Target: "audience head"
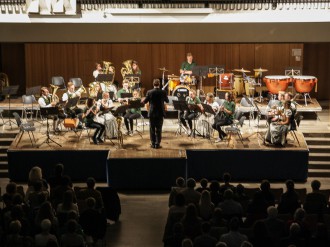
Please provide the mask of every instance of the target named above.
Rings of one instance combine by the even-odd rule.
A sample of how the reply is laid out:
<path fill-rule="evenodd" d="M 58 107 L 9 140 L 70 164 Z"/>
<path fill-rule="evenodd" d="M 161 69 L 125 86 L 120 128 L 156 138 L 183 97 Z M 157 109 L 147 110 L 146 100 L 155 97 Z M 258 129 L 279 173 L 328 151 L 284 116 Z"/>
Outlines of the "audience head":
<path fill-rule="evenodd" d="M 268 236 L 268 231 L 266 225 L 263 220 L 259 220 L 255 222 L 253 228 L 254 236 L 258 238 L 259 237 L 264 237 Z"/>
<path fill-rule="evenodd" d="M 10 222 L 9 227 L 9 232 L 12 234 L 19 234 L 19 233 L 21 230 L 22 226 L 20 221 L 18 220 L 14 220 Z"/>
<path fill-rule="evenodd" d="M 63 174 L 64 169 L 64 165 L 60 163 L 59 163 L 55 165 L 55 174 L 57 177 L 61 177 Z"/>
<path fill-rule="evenodd" d="M 312 190 L 315 191 L 319 190 L 321 186 L 321 182 L 318 180 L 313 180 L 311 183 Z"/>
<path fill-rule="evenodd" d="M 300 233 L 300 229 L 301 229 L 299 224 L 297 223 L 292 223 L 290 227 L 290 235 L 295 236 L 299 235 Z"/>
<path fill-rule="evenodd" d="M 209 181 L 205 178 L 202 178 L 200 181 L 201 187 L 203 188 L 207 188 L 208 182 Z"/>
<path fill-rule="evenodd" d="M 186 238 L 182 240 L 182 247 L 193 247 L 193 243 L 191 239 L 187 238 Z"/>
<path fill-rule="evenodd" d="M 24 213 L 23 209 L 21 205 L 14 205 L 11 210 L 11 218 L 14 220 L 19 220 L 23 218 L 24 214 Z"/>
<path fill-rule="evenodd" d="M 61 185 L 67 187 L 71 187 L 71 179 L 68 175 L 64 175 L 62 178 Z"/>
<path fill-rule="evenodd" d="M 185 179 L 182 177 L 178 177 L 176 180 L 176 185 L 179 187 L 184 187 L 185 185 Z"/>
<path fill-rule="evenodd" d="M 292 180 L 288 180 L 287 179 L 286 184 L 287 191 L 293 191 L 294 189 L 294 181 Z"/>
<path fill-rule="evenodd" d="M 15 205 L 21 205 L 23 203 L 23 199 L 22 195 L 21 195 L 17 193 L 12 197 L 13 203 Z"/>
<path fill-rule="evenodd" d="M 184 233 L 184 227 L 182 223 L 180 222 L 176 222 L 173 227 L 173 234 L 176 235 L 183 235 Z"/>
<path fill-rule="evenodd" d="M 68 233 L 75 233 L 77 229 L 77 221 L 72 219 L 68 221 L 67 224 L 67 229 Z"/>
<path fill-rule="evenodd" d="M 47 218 L 51 220 L 55 217 L 54 214 L 54 213 L 51 203 L 48 201 L 44 201 L 46 202 L 42 203 L 38 212 L 39 216 L 40 214 L 42 218 Z"/>
<path fill-rule="evenodd" d="M 209 191 L 205 190 L 201 193 L 200 203 L 201 205 L 205 204 L 206 205 L 210 205 L 211 203 L 211 197 Z"/>
<path fill-rule="evenodd" d="M 220 187 L 220 185 L 218 181 L 214 180 L 212 182 L 211 180 L 210 186 L 210 190 L 214 192 L 215 192 L 219 191 Z"/>
<path fill-rule="evenodd" d="M 224 200 L 229 200 L 233 198 L 233 191 L 231 189 L 227 189 L 224 193 Z"/>
<path fill-rule="evenodd" d="M 6 186 L 6 193 L 10 194 L 11 195 L 15 195 L 13 194 L 17 193 L 17 184 L 14 182 L 9 182 Z"/>
<path fill-rule="evenodd" d="M 187 218 L 196 218 L 197 216 L 197 210 L 195 204 L 192 203 L 188 204 L 188 205 L 186 209 L 186 212 L 185 213 Z"/>
<path fill-rule="evenodd" d="M 185 205 L 185 198 L 183 194 L 181 193 L 179 193 L 175 195 L 175 204 L 176 206 L 180 206 L 181 207 Z"/>
<path fill-rule="evenodd" d="M 196 185 L 196 181 L 192 178 L 189 178 L 187 181 L 187 187 L 193 189 L 194 189 Z"/>
<path fill-rule="evenodd" d="M 212 218 L 218 220 L 224 219 L 223 218 L 223 212 L 221 208 L 215 208 L 215 210 L 214 210 Z"/>
<path fill-rule="evenodd" d="M 216 247 L 227 247 L 227 244 L 224 242 L 218 242 L 216 245 Z"/>
<path fill-rule="evenodd" d="M 239 219 L 237 217 L 233 217 L 230 221 L 229 223 L 229 227 L 230 231 L 238 231 L 239 229 Z"/>
<path fill-rule="evenodd" d="M 294 220 L 299 221 L 301 221 L 305 218 L 306 214 L 305 210 L 303 208 L 300 208 L 296 209 L 296 210 L 294 214 Z"/>
<path fill-rule="evenodd" d="M 266 192 L 266 191 L 270 191 L 270 184 L 268 180 L 263 180 L 261 183 L 260 187 L 261 191 Z"/>
<path fill-rule="evenodd" d="M 274 206 L 269 206 L 267 209 L 267 211 L 268 217 L 273 219 L 277 217 L 278 215 L 278 211 L 276 207 Z"/>
<path fill-rule="evenodd" d="M 41 226 L 41 230 L 44 232 L 49 232 L 51 228 L 52 225 L 50 220 L 48 219 L 43 219 L 40 225 Z"/>
<path fill-rule="evenodd" d="M 88 177 L 86 182 L 87 186 L 89 189 L 93 189 L 95 186 L 96 181 L 95 180 L 93 177 Z"/>
<path fill-rule="evenodd" d="M 211 227 L 210 223 L 206 221 L 207 222 L 203 222 L 201 227 L 203 235 L 204 234 L 206 234 L 210 232 L 211 228 Z"/>
<path fill-rule="evenodd" d="M 63 205 L 64 209 L 71 209 L 71 208 L 73 201 L 73 192 L 70 190 L 68 190 L 64 192 L 63 197 Z"/>
<path fill-rule="evenodd" d="M 242 184 L 238 184 L 236 187 L 236 193 L 240 195 L 241 195 L 245 192 L 245 188 Z"/>
<path fill-rule="evenodd" d="M 240 247 L 253 247 L 252 243 L 251 243 L 248 241 L 243 241 Z"/>
<path fill-rule="evenodd" d="M 42 171 L 40 167 L 36 166 L 32 168 L 31 169 L 29 173 L 29 181 L 37 181 L 42 179 Z"/>
<path fill-rule="evenodd" d="M 87 207 L 91 209 L 95 208 L 96 202 L 96 200 L 92 197 L 90 197 L 85 200 L 86 202 Z"/>
<path fill-rule="evenodd" d="M 227 173 L 227 172 L 223 174 L 223 180 L 225 183 L 229 183 L 231 179 L 231 177 L 230 173 Z"/>

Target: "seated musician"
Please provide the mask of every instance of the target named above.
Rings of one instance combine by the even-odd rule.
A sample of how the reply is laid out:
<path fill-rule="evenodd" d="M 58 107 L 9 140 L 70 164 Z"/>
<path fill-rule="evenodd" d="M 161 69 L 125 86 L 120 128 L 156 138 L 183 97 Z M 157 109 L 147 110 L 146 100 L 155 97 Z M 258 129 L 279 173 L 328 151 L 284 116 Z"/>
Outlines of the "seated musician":
<path fill-rule="evenodd" d="M 103 71 L 102 67 L 100 63 L 95 63 L 96 68 L 95 69 L 93 72 L 93 76 L 95 79 L 96 81 L 96 79 L 98 76 L 98 75 L 103 73 Z"/>
<path fill-rule="evenodd" d="M 98 100 L 97 103 L 97 107 L 100 113 L 97 116 L 94 120 L 99 123 L 106 125 L 105 132 L 106 137 L 111 138 L 109 139 L 116 138 L 117 136 L 117 130 L 118 130 L 116 118 L 110 111 L 113 107 L 113 102 L 110 98 L 108 92 L 103 92 L 103 96 L 102 99 Z"/>
<path fill-rule="evenodd" d="M 283 110 L 279 110 L 277 113 L 278 115 L 276 119 L 278 120 L 271 122 L 271 123 L 267 132 L 266 131 L 265 141 L 270 142 L 270 143 L 285 146 L 286 141 L 286 137 L 289 129 L 292 115 L 292 111 L 290 107 L 291 105 L 291 101 L 285 101 Z"/>
<path fill-rule="evenodd" d="M 125 134 L 132 136 L 133 134 L 133 120 L 141 117 L 141 108 L 129 108 L 124 116 L 124 121 L 127 131 L 127 133 Z M 140 102 L 141 101 L 139 92 L 138 90 L 134 90 L 133 93 L 133 98 L 129 99 L 131 100 L 138 101 Z"/>
<path fill-rule="evenodd" d="M 140 69 L 137 61 L 135 60 L 133 60 L 132 63 L 132 70 L 134 75 L 140 76 L 140 80 L 141 79 L 141 75 L 142 73 L 141 69 Z M 135 84 L 132 88 L 132 90 L 136 89 L 141 88 L 142 82 L 141 84 L 141 80 L 140 82 Z"/>
<path fill-rule="evenodd" d="M 56 95 L 57 100 L 54 98 L 56 97 L 51 94 L 50 95 L 48 88 L 46 87 L 42 87 L 41 90 L 41 96 L 38 100 L 38 103 L 41 108 L 55 107 L 58 102 L 58 98 Z M 54 132 L 58 132 L 60 131 L 58 127 L 65 117 L 64 115 L 60 114 L 57 116 L 53 116 L 53 128 Z"/>
<path fill-rule="evenodd" d="M 214 129 L 218 131 L 219 135 L 219 138 L 214 142 L 220 142 L 225 136 L 226 138 L 226 133 L 220 128 L 223 126 L 229 125 L 233 123 L 233 120 L 236 106 L 234 101 L 233 100 L 232 93 L 228 92 L 226 92 L 225 96 L 225 100 L 223 104 L 220 108 L 218 114 L 216 115 L 214 119 L 214 123 L 212 126 Z"/>
<path fill-rule="evenodd" d="M 62 95 L 62 101 L 67 103 L 69 99 L 73 99 L 74 98 L 82 96 L 80 95 L 82 94 L 78 91 L 80 90 L 76 91 L 75 92 L 75 87 L 72 81 L 67 83 L 67 87 L 68 91 Z M 81 109 L 76 106 L 73 106 L 69 108 L 67 107 L 66 106 L 65 111 L 67 115 L 72 117 L 73 118 L 74 118 L 79 114 L 83 112 L 82 109 Z"/>
<path fill-rule="evenodd" d="M 86 107 L 85 108 L 82 117 L 87 127 L 96 129 L 93 136 L 93 140 L 94 144 L 103 143 L 102 136 L 105 130 L 105 126 L 102 124 L 94 121 L 94 119 L 97 113 L 97 105 L 94 98 L 88 98 Z"/>
<path fill-rule="evenodd" d="M 209 93 L 211 92 L 207 93 L 206 98 L 204 104 L 210 105 L 215 113 L 217 114 L 219 110 L 219 105 L 215 100 L 214 102 L 214 97 L 213 93 Z M 205 112 L 202 116 L 201 115 L 202 120 L 208 121 L 209 123 L 213 123 L 214 121 L 214 115 L 210 113 Z"/>
<path fill-rule="evenodd" d="M 89 96 L 96 99 L 96 101 L 101 100 L 99 99 L 103 99 L 102 98 L 103 91 L 101 86 L 99 82 L 93 82 L 96 84 L 93 84 L 91 90 L 90 88 Z"/>
<path fill-rule="evenodd" d="M 186 134 L 191 135 L 192 131 L 192 120 L 198 116 L 199 111 L 189 106 L 192 105 L 197 105 L 200 111 L 203 111 L 203 107 L 199 98 L 199 97 L 196 96 L 196 92 L 195 90 L 191 90 L 189 93 L 189 95 L 186 99 L 188 106 L 192 110 L 186 111 L 185 110 L 184 114 L 181 114 L 180 119 L 184 127 L 188 130 Z M 188 125 L 187 127 L 186 119 L 188 123 Z"/>
<path fill-rule="evenodd" d="M 119 90 L 118 90 L 117 94 L 118 102 L 122 103 L 127 99 L 125 99 L 121 97 L 122 95 L 122 93 L 129 93 L 129 85 L 127 80 L 123 80 L 123 84 L 122 85 L 123 87 Z"/>
<path fill-rule="evenodd" d="M 283 110 L 283 102 L 285 101 L 284 96 L 285 98 L 285 94 L 283 91 L 279 91 L 278 95 L 278 99 L 273 105 L 269 105 L 269 103 L 266 108 L 267 116 L 267 122 L 269 123 L 273 121 L 277 121 L 278 117 L 277 111 Z"/>
<path fill-rule="evenodd" d="M 297 102 L 292 99 L 294 98 L 292 93 L 290 92 L 286 92 L 284 96 L 284 100 L 286 101 L 290 101 L 291 103 L 291 104 L 290 108 L 295 111 L 296 111 L 297 106 Z"/>

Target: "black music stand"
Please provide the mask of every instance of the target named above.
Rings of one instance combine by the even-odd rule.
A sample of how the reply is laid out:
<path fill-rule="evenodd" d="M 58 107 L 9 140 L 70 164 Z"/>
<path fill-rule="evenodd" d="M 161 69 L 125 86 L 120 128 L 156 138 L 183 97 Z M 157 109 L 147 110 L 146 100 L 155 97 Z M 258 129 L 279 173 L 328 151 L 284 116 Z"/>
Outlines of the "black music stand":
<path fill-rule="evenodd" d="M 65 103 L 65 107 L 66 111 L 68 108 L 70 111 L 71 112 L 66 112 L 67 114 L 69 113 L 72 115 L 69 117 L 75 118 L 75 116 L 71 116 L 75 114 L 72 113 L 74 107 L 76 107 L 79 101 L 79 97 L 75 97 L 73 98 L 69 98 L 66 104 Z"/>
<path fill-rule="evenodd" d="M 96 81 L 101 82 L 112 82 L 113 80 L 113 74 L 100 74 L 96 77 Z"/>
<path fill-rule="evenodd" d="M 202 136 L 200 132 L 198 131 L 196 127 L 196 123 L 197 119 L 195 118 L 198 116 L 194 117 L 193 122 L 193 127 L 192 131 L 190 135 L 191 135 L 194 139 L 196 135 L 196 131 L 198 135 L 201 136 Z M 194 104 L 189 104 L 188 107 L 190 111 L 199 112 L 200 114 L 201 110 L 198 105 Z"/>
<path fill-rule="evenodd" d="M 47 125 L 47 129 L 46 133 L 47 137 L 45 141 L 40 144 L 40 146 L 44 144 L 45 143 L 49 145 L 49 147 L 51 143 L 55 143 L 56 144 L 60 147 L 62 147 L 62 145 L 61 145 L 55 141 L 51 138 L 49 132 L 50 134 L 49 127 L 49 122 L 48 120 L 49 116 L 57 116 L 59 113 L 59 109 L 56 107 L 41 107 L 40 109 L 41 115 L 45 116 L 46 118 Z"/>
<path fill-rule="evenodd" d="M 122 93 L 121 96 L 121 98 L 131 98 L 132 97 L 132 93 Z"/>
<path fill-rule="evenodd" d="M 173 102 L 174 109 L 178 111 L 178 120 L 179 126 L 176 132 L 176 137 L 179 133 L 181 135 L 183 127 L 182 124 L 180 117 L 181 113 L 183 113 L 185 111 L 189 111 L 188 105 L 186 101 L 175 100 L 171 101 Z"/>
<path fill-rule="evenodd" d="M 192 69 L 192 75 L 199 76 L 200 82 L 198 86 L 197 87 L 197 96 L 199 96 L 200 89 L 202 89 L 202 85 L 203 77 L 206 77 L 208 73 L 209 67 L 210 66 L 194 66 Z"/>
<path fill-rule="evenodd" d="M 129 109 L 136 108 L 140 108 L 145 106 L 143 105 L 145 104 L 141 103 L 140 99 L 136 100 L 129 100 L 128 103 L 128 107 Z M 142 136 L 142 133 L 137 129 L 137 125 L 135 131 L 142 137 L 140 138 L 144 138 Z"/>
<path fill-rule="evenodd" d="M 8 97 L 8 106 L 9 116 L 8 121 L 4 122 L 3 125 L 6 125 L 8 123 L 12 130 L 12 123 L 16 124 L 13 120 L 12 121 L 10 116 L 11 116 L 10 112 L 11 108 L 11 97 L 12 95 L 16 95 L 18 91 L 19 85 L 15 85 L 13 86 L 4 87 L 3 89 L 2 94 Z"/>
<path fill-rule="evenodd" d="M 125 75 L 124 79 L 128 81 L 128 83 L 130 86 L 130 91 L 132 91 L 132 87 L 134 89 L 136 89 L 136 84 L 137 84 L 139 89 L 140 86 L 139 86 L 141 79 L 140 80 L 141 75 L 139 74 L 129 74 Z"/>
<path fill-rule="evenodd" d="M 34 100 L 33 98 L 31 105 L 32 109 L 32 113 L 34 109 L 34 104 L 33 104 L 35 100 L 37 102 L 35 97 L 36 95 L 40 95 L 41 88 L 40 84 L 39 86 L 31 87 L 26 89 L 26 95 L 29 96 L 33 96 Z M 36 118 L 37 120 L 38 114 L 38 109 L 36 109 Z M 42 123 L 42 119 L 41 120 L 41 122 L 36 120 L 36 121 L 40 123 Z M 33 117 L 32 115 L 32 119 L 33 121 Z M 41 117 L 41 113 L 40 116 Z"/>
<path fill-rule="evenodd" d="M 255 120 L 254 119 L 254 110 L 255 106 L 254 108 L 253 97 L 251 100 L 245 95 L 243 95 L 244 98 L 249 105 L 250 109 L 249 116 L 249 127 L 251 127 L 250 124 L 251 119 Z"/>

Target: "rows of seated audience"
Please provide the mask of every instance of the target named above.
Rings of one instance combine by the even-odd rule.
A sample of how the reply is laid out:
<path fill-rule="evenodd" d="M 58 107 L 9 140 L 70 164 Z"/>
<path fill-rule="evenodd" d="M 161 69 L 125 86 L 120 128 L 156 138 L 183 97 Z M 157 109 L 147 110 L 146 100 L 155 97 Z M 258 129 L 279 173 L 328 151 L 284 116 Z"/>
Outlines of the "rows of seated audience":
<path fill-rule="evenodd" d="M 0 212 L 0 246 L 14 247 L 27 246 L 52 246 L 75 247 L 83 247 L 87 245 L 94 245 L 103 239 L 106 231 L 107 222 L 107 218 L 105 214 L 102 195 L 99 191 L 95 189 L 95 180 L 89 177 L 86 182 L 87 187 L 77 189 L 72 185 L 70 177 L 63 174 L 63 165 L 57 164 L 55 170 L 55 174 L 46 181 L 42 176 L 42 170 L 38 167 L 34 167 L 30 170 L 26 193 L 22 188 L 12 181 L 6 186 L 6 190 L 2 197 L 3 206 Z"/>
<path fill-rule="evenodd" d="M 263 180 L 253 195 L 248 195 L 242 183 L 235 186 L 231 183 L 231 177 L 230 173 L 224 173 L 222 181 L 210 181 L 202 179 L 198 188 L 193 178 L 185 179 L 181 177 L 177 178 L 175 187 L 172 187 L 169 197 L 169 209 L 163 237 L 164 247 L 218 247 L 222 246 L 235 247 L 246 246 L 263 247 L 309 247 L 321 247 L 330 246 L 330 231 L 329 196 L 320 189 L 321 184 L 317 179 L 311 182 L 312 191 L 303 197 L 296 191 L 294 182 L 290 180 L 286 181 L 286 190 L 277 200 L 269 181 Z"/>

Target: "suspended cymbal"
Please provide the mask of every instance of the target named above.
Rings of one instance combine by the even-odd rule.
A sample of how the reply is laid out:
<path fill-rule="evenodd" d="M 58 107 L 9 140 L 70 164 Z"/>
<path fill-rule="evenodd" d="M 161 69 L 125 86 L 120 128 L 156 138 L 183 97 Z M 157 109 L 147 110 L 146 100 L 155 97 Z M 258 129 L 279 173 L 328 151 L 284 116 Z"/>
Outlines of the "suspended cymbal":
<path fill-rule="evenodd" d="M 159 70 L 164 71 L 170 71 L 168 70 L 164 67 L 162 68 L 158 68 Z"/>
<path fill-rule="evenodd" d="M 258 69 L 254 69 L 255 72 L 266 72 L 269 70 L 265 69 L 259 68 Z"/>
<path fill-rule="evenodd" d="M 251 72 L 248 70 L 246 70 L 242 68 L 243 69 L 235 69 L 232 71 L 244 73 Z"/>

